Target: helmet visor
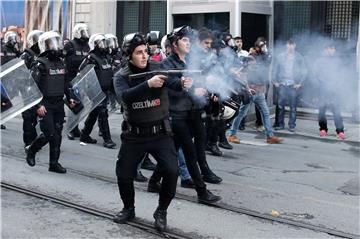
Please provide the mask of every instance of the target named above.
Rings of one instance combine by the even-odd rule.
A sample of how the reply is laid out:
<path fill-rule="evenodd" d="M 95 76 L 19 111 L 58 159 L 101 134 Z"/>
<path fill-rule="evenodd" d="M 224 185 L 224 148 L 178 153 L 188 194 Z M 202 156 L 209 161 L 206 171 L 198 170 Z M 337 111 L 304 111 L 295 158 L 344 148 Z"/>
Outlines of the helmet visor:
<path fill-rule="evenodd" d="M 118 44 L 117 39 L 113 38 L 107 38 L 106 43 L 107 43 L 107 47 L 111 49 L 115 49 L 118 48 Z"/>
<path fill-rule="evenodd" d="M 87 29 L 86 28 L 83 28 L 79 29 L 79 32 L 80 38 L 89 38 L 89 34 Z"/>
<path fill-rule="evenodd" d="M 14 33 L 15 34 L 9 34 L 7 37 L 6 42 L 13 43 L 11 44 L 19 43 L 20 41 L 20 39 L 18 35 Z"/>
<path fill-rule="evenodd" d="M 106 39 L 101 39 L 103 40 L 99 40 L 96 42 L 96 46 L 100 49 L 104 49 L 108 47 L 107 46 L 105 40 Z"/>
<path fill-rule="evenodd" d="M 45 43 L 45 48 L 44 46 L 45 51 L 53 50 L 56 51 L 61 50 L 63 49 L 63 45 L 60 37 L 51 37 L 53 38 L 46 39 L 44 43 Z"/>

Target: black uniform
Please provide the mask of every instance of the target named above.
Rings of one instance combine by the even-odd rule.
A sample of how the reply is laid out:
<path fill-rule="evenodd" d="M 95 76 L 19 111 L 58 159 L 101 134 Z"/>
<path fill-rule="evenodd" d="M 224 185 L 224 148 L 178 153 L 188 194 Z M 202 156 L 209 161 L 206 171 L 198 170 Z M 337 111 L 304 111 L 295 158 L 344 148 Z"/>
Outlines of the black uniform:
<path fill-rule="evenodd" d="M 159 202 L 159 209 L 166 210 L 175 194 L 178 172 L 177 155 L 171 135 L 171 131 L 168 116 L 169 105 L 168 92 L 168 87 L 178 91 L 182 91 L 181 81 L 167 79 L 162 88 L 149 88 L 146 78 L 130 82 L 127 75 L 148 71 L 148 69 L 139 69 L 130 63 L 114 75 L 114 81 L 115 91 L 124 108 L 124 114 L 123 131 L 121 135 L 122 144 L 118 156 L 118 160 L 116 166 L 116 172 L 120 194 L 125 209 L 134 208 L 134 188 L 133 181 L 137 170 L 137 166 L 143 158 L 144 154 L 148 151 L 158 161 L 158 169 L 163 178 Z"/>
<path fill-rule="evenodd" d="M 64 104 L 63 97 L 65 92 L 68 100 L 70 99 L 69 94 L 69 90 L 71 87 L 71 82 L 65 79 L 65 66 L 63 62 L 60 58 L 46 52 L 39 55 L 33 68 L 31 73 L 40 90 L 43 95 L 43 98 L 38 107 L 42 105 L 45 106 L 47 113 L 43 116 L 39 116 L 40 120 L 40 127 L 43 134 L 39 135 L 32 143 L 29 148 L 27 158 L 29 164 L 29 159 L 35 158 L 35 153 L 48 142 L 50 147 L 49 154 L 50 152 L 50 164 L 49 171 L 56 171 L 60 167 L 62 173 L 66 172 L 58 162 L 60 154 L 60 149 L 62 138 L 62 132 L 65 114 L 64 111 Z"/>
<path fill-rule="evenodd" d="M 199 199 L 203 198 L 207 199 L 210 192 L 206 191 L 206 185 L 199 170 L 198 163 L 204 174 L 210 170 L 208 165 L 207 165 L 205 153 L 205 147 L 206 135 L 204 126 L 201 118 L 202 110 L 201 108 L 196 107 L 192 99 L 193 95 L 189 92 L 185 91 L 179 92 L 169 90 L 171 124 L 174 135 L 175 146 L 178 151 L 181 146 L 184 153 L 186 164 L 198 194 Z M 183 61 L 181 61 L 177 54 L 172 53 L 169 57 L 164 60 L 162 66 L 165 69 L 185 69 L 186 65 Z M 149 184 L 160 181 L 161 175 L 157 166 L 149 182 Z M 221 198 L 216 198 L 216 202 Z"/>
<path fill-rule="evenodd" d="M 87 64 L 94 64 L 96 68 L 94 68 L 100 84 L 102 90 L 107 96 L 88 116 L 85 122 L 85 125 L 81 133 L 80 141 L 87 143 L 95 143 L 95 140 L 91 139 L 90 135 L 95 124 L 98 119 L 98 124 L 104 140 L 104 147 L 113 148 L 115 145 L 111 138 L 110 130 L 108 120 L 108 115 L 107 104 L 109 92 L 114 90 L 113 85 L 113 71 L 109 59 L 105 53 L 100 51 L 97 47 L 94 50 L 89 53 L 88 57 L 86 57 L 80 67 L 80 70 L 84 68 Z"/>
<path fill-rule="evenodd" d="M 32 107 L 22 113 L 23 123 L 23 141 L 25 145 L 26 146 L 30 145 L 32 142 L 37 136 L 36 126 L 37 124 L 37 118 L 36 107 Z M 24 60 L 25 64 L 29 70 L 35 65 L 36 59 L 40 52 L 37 44 L 35 44 L 32 48 L 28 48 L 24 50 L 23 54 L 19 57 Z"/>
<path fill-rule="evenodd" d="M 8 62 L 20 56 L 20 52 L 17 50 L 12 46 L 8 44 L 3 44 L 3 43 L 1 44 L 0 59 L 1 65 L 3 65 Z M 1 125 L 1 129 L 5 129 L 7 128 L 3 125 Z"/>
<path fill-rule="evenodd" d="M 71 80 L 77 75 L 79 68 L 85 57 L 87 57 L 89 53 L 90 49 L 88 42 L 82 39 L 77 39 L 75 38 L 67 43 L 64 47 L 65 57 L 65 63 L 67 72 L 66 74 L 67 80 Z"/>
<path fill-rule="evenodd" d="M 1 58 L 1 65 L 2 65 L 14 59 L 19 57 L 21 53 L 12 46 L 7 44 L 1 44 L 1 50 L 0 54 Z"/>
<path fill-rule="evenodd" d="M 121 67 L 125 64 L 122 55 L 122 53 L 120 49 L 115 49 L 117 50 L 113 50 L 113 52 L 109 54 L 110 62 L 110 63 L 112 66 L 112 67 L 114 74 L 118 71 L 119 71 Z M 111 111 L 116 109 L 116 96 L 114 92 L 110 90 L 109 95 L 109 101 Z"/>
<path fill-rule="evenodd" d="M 64 47 L 65 60 L 66 70 L 66 77 L 68 81 L 71 81 L 77 74 L 79 70 L 79 68 L 85 57 L 87 57 L 89 53 L 90 49 L 89 45 L 87 40 L 74 38 L 74 39 L 68 42 Z M 68 134 L 69 139 L 74 139 L 74 137 L 80 137 L 80 132 L 77 126 Z"/>

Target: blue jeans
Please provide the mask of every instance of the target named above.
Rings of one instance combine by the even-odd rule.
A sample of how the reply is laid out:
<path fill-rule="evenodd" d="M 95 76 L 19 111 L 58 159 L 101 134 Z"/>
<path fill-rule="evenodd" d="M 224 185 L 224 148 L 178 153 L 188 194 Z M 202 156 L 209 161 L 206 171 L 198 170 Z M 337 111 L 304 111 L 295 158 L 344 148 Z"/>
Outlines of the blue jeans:
<path fill-rule="evenodd" d="M 289 114 L 289 120 L 288 124 L 289 128 L 294 128 L 296 127 L 296 123 L 297 103 L 297 89 L 296 89 L 292 86 L 287 86 L 281 85 L 279 88 L 279 98 L 278 102 L 279 108 L 278 122 L 278 126 L 284 128 L 285 124 L 285 119 L 284 121 L 285 115 L 285 109 L 286 101 L 289 100 L 290 113 Z"/>
<path fill-rule="evenodd" d="M 241 120 L 246 116 L 248 111 L 253 103 L 257 106 L 260 111 L 261 116 L 265 130 L 266 137 L 270 137 L 274 136 L 270 120 L 270 115 L 264 93 L 258 93 L 260 94 L 252 95 L 250 99 L 250 103 L 245 105 L 242 105 L 239 110 L 239 114 L 234 120 L 230 131 L 230 135 L 236 135 L 236 133 L 239 127 Z"/>
<path fill-rule="evenodd" d="M 191 177 L 189 173 L 186 165 L 185 158 L 183 152 L 181 148 L 179 148 L 178 155 L 178 159 L 180 172 L 180 176 L 182 181 L 186 180 L 191 179 Z"/>

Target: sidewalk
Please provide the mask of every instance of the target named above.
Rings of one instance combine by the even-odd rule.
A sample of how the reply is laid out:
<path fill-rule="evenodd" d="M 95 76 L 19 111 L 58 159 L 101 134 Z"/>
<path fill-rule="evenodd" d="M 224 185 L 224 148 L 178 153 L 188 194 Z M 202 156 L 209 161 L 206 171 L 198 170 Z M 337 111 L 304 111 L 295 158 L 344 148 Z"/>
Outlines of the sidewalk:
<path fill-rule="evenodd" d="M 318 121 L 313 119 L 298 118 L 296 121 L 296 131 L 292 132 L 288 131 L 288 126 L 283 130 L 274 130 L 275 135 L 284 137 L 291 136 L 295 136 L 308 137 L 328 141 L 343 141 L 339 139 L 338 140 L 333 120 L 328 119 L 328 136 L 324 137 L 319 137 L 319 130 Z M 344 120 L 344 127 L 345 137 L 346 137 L 344 141 L 351 143 L 357 146 L 360 146 L 360 124 L 352 123 L 348 120 Z M 256 131 L 253 126 L 255 122 L 248 123 L 244 132 L 254 132 Z M 286 117 L 285 122 L 287 125 L 288 120 Z M 272 121 L 274 116 L 275 115 L 271 115 Z"/>

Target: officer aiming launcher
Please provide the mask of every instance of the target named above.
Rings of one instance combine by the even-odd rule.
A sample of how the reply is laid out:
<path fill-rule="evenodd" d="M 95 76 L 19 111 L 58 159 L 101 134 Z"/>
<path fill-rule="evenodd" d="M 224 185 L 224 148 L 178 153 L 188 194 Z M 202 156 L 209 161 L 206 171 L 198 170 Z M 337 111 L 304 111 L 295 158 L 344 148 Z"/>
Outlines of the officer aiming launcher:
<path fill-rule="evenodd" d="M 193 75 L 200 75 L 204 72 L 201 70 L 180 70 L 174 69 L 176 70 L 159 70 L 146 72 L 142 73 L 134 74 L 129 75 L 129 80 L 144 79 L 148 79 L 148 78 L 156 75 L 173 76 L 186 75 L 184 76 Z"/>

